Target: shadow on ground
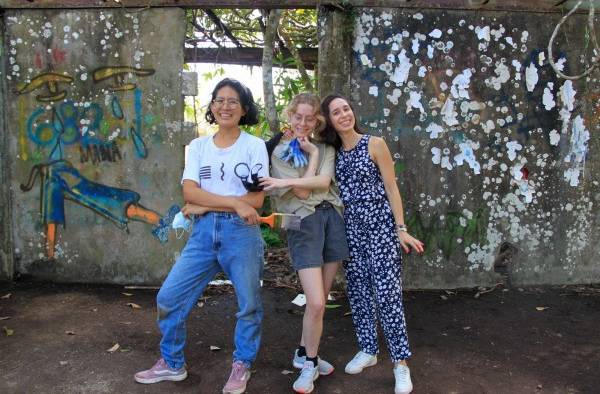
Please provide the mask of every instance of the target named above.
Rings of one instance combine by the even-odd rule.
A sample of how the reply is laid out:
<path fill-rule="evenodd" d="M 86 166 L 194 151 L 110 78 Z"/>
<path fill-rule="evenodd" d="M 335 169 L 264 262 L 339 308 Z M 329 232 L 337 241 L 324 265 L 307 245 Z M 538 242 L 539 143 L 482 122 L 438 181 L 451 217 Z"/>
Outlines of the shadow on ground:
<path fill-rule="evenodd" d="M 125 289 L 121 286 L 60 285 L 24 280 L 0 285 L 0 393 L 219 393 L 229 373 L 236 305 L 234 293 L 227 287 L 211 288 L 193 311 L 188 322 L 188 342 L 186 350 L 189 378 L 179 383 L 166 382 L 148 386 L 135 383 L 132 377 L 136 371 L 150 367 L 158 356 L 159 333 L 155 323 L 155 290 Z M 414 355 L 410 363 L 416 393 L 597 393 L 600 386 L 600 335 L 600 286 L 570 286 L 503 290 L 502 288 L 475 297 L 476 291 L 411 291 L 404 294 L 410 340 Z M 272 280 L 267 282 L 263 292 L 265 315 L 262 347 L 247 394 L 289 393 L 296 374 L 291 365 L 291 357 L 300 333 L 302 308 L 289 303 L 297 294 L 293 287 Z M 393 393 L 392 367 L 383 343 L 378 365 L 352 376 L 343 373 L 343 366 L 357 351 L 347 300 L 341 295 L 333 303 L 340 306 L 326 310 L 325 329 L 320 355 L 337 366 L 333 375 L 318 379 L 314 393 Z M 209 350 L 216 345 L 220 350 Z"/>

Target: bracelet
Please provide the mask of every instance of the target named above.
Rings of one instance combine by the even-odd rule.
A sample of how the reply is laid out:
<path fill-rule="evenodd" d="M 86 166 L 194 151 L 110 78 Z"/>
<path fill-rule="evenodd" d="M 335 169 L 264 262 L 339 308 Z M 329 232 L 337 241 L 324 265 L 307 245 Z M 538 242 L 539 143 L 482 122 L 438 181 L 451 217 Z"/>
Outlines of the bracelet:
<path fill-rule="evenodd" d="M 407 226 L 404 224 L 397 224 L 396 226 L 396 230 L 399 231 L 408 232 Z"/>

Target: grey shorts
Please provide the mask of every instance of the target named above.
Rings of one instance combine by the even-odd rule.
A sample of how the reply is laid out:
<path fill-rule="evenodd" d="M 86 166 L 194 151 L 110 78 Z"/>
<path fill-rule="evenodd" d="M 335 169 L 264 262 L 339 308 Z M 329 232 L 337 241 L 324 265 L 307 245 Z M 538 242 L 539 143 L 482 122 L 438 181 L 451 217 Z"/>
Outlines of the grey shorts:
<path fill-rule="evenodd" d="M 292 261 L 293 268 L 297 271 L 306 268 L 321 267 L 324 263 L 344 261 L 349 257 L 349 250 L 346 238 L 344 221 L 342 217 L 329 202 L 325 201 L 318 205 L 314 213 L 302 219 L 300 229 L 298 230 L 288 230 L 287 235 L 288 247 Z"/>

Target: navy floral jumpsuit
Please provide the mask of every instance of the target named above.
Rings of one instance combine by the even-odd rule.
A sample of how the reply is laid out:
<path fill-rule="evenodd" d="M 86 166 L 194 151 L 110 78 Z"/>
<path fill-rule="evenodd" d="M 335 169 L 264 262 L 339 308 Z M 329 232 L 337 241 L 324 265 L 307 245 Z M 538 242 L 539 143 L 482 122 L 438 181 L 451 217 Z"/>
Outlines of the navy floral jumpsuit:
<path fill-rule="evenodd" d="M 363 352 L 373 355 L 378 354 L 377 329 L 377 316 L 381 324 L 393 363 L 411 357 L 408 341 L 402 301 L 402 260 L 400 246 L 393 215 L 385 190 L 381 174 L 377 166 L 370 157 L 368 147 L 370 135 L 363 135 L 355 147 L 348 151 L 340 149 L 336 162 L 336 178 L 339 185 L 340 195 L 345 207 L 346 234 L 350 250 L 350 260 L 343 262 L 347 280 L 347 288 L 354 326 L 360 348 Z"/>

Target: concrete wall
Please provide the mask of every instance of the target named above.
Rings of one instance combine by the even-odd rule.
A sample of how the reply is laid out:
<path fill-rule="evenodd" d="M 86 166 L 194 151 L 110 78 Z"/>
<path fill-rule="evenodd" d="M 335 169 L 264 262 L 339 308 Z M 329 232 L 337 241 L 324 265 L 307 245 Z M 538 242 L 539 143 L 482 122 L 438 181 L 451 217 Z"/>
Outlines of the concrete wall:
<path fill-rule="evenodd" d="M 12 214 L 16 268 L 19 272 L 60 281 L 131 283 L 159 283 L 168 271 L 182 245 L 168 230 L 169 215 L 177 211 L 181 201 L 179 181 L 184 163 L 183 146 L 192 138 L 182 132 L 183 101 L 181 94 L 181 80 L 185 19 L 183 10 L 172 8 L 128 13 L 121 9 L 62 11 L 45 10 L 5 12 L 4 17 L 8 92 L 5 110 L 10 140 L 10 174 L 13 205 Z"/>
<path fill-rule="evenodd" d="M 393 152 L 400 189 L 407 207 L 409 229 L 426 243 L 427 252 L 424 258 L 408 258 L 405 264 L 406 286 L 423 288 L 489 285 L 504 280 L 496 271 L 505 271 L 512 284 L 584 283 L 600 281 L 598 209 L 600 202 L 598 144 L 598 72 L 588 79 L 572 82 L 559 79 L 548 63 L 547 42 L 560 15 L 551 14 L 424 10 L 366 9 L 357 12 L 352 55 L 352 97 L 365 132 L 385 137 Z M 583 69 L 582 60 L 590 58 L 585 16 L 580 15 L 566 23 L 555 48 L 566 71 L 573 74 Z"/>
<path fill-rule="evenodd" d="M 11 237 L 12 233 L 12 229 L 10 217 L 10 190 L 8 178 L 8 165 L 9 161 L 8 146 L 9 137 L 6 128 L 4 112 L 4 106 L 0 104 L 0 280 L 8 280 L 12 279 L 14 269 L 12 251 L 12 242 Z M 5 55 L 3 30 L 3 21 L 0 17 L 0 103 L 6 102 Z"/>

